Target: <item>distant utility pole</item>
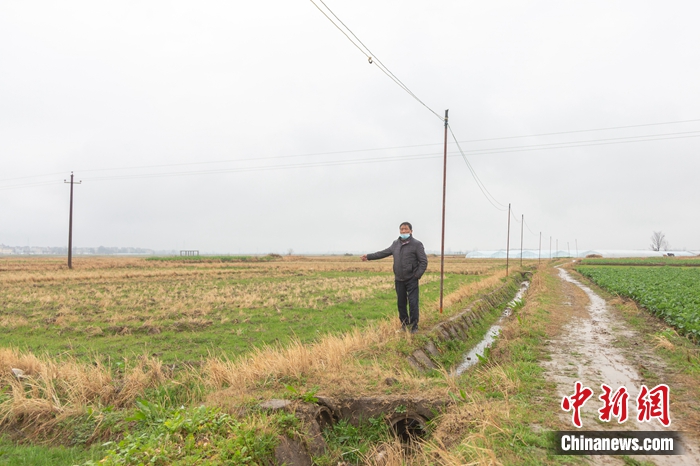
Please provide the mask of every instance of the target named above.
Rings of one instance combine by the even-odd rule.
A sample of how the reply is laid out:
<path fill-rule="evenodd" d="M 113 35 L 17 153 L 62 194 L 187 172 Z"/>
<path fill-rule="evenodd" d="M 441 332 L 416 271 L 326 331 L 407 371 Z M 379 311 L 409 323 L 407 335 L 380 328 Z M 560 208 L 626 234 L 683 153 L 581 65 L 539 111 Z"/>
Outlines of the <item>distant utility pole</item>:
<path fill-rule="evenodd" d="M 507 253 L 506 272 L 506 276 L 508 276 L 509 258 L 509 247 L 510 227 L 511 208 L 511 204 L 509 202 L 508 213 L 508 217 L 507 238 Z"/>
<path fill-rule="evenodd" d="M 72 269 L 72 233 L 73 211 L 73 184 L 81 184 L 82 181 L 74 182 L 74 176 L 72 171 L 71 173 L 70 182 L 69 182 L 64 179 L 64 183 L 70 183 L 70 198 L 69 219 L 69 227 L 68 250 L 68 265 L 69 269 Z"/>
<path fill-rule="evenodd" d="M 539 245 L 538 260 L 538 264 L 540 264 L 541 260 L 541 244 L 542 234 L 540 231 L 539 236 Z"/>
<path fill-rule="evenodd" d="M 524 218 L 524 214 L 521 214 L 521 247 L 520 264 L 522 268 L 523 262 L 523 238 Z"/>
<path fill-rule="evenodd" d="M 442 228 L 441 251 L 441 260 L 440 283 L 440 299 L 439 308 L 441 315 L 443 311 L 443 296 L 444 274 L 444 255 L 445 233 L 445 215 L 446 193 L 446 180 L 447 158 L 447 147 L 448 125 L 448 109 L 445 110 L 444 125 L 444 158 L 443 181 L 443 191 L 442 214 Z"/>

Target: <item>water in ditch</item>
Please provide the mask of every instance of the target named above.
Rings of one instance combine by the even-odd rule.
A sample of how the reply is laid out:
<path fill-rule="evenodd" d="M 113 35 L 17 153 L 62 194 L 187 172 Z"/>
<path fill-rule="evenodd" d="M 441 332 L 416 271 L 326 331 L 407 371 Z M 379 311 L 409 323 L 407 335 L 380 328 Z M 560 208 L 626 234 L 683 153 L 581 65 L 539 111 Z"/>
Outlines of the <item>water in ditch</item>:
<path fill-rule="evenodd" d="M 529 286 L 529 282 L 522 282 L 519 290 L 513 300 L 509 302 L 504 311 L 496 323 L 489 328 L 484 337 L 479 343 L 466 354 L 461 364 L 455 368 L 452 374 L 456 377 L 460 375 L 474 365 L 478 363 L 480 358 L 482 358 L 487 348 L 491 346 L 500 333 L 502 320 L 511 315 L 513 309 L 522 298 Z"/>

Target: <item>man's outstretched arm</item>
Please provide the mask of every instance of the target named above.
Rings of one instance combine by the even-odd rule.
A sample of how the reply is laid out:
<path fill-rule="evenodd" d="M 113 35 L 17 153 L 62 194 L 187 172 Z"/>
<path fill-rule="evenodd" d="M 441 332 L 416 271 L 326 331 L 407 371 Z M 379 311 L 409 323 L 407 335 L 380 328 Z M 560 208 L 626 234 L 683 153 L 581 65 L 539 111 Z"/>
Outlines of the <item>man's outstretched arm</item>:
<path fill-rule="evenodd" d="M 389 256 L 393 254 L 393 250 L 392 246 L 389 247 L 381 251 L 376 252 L 371 254 L 363 255 L 362 258 L 363 261 L 381 259 Z"/>

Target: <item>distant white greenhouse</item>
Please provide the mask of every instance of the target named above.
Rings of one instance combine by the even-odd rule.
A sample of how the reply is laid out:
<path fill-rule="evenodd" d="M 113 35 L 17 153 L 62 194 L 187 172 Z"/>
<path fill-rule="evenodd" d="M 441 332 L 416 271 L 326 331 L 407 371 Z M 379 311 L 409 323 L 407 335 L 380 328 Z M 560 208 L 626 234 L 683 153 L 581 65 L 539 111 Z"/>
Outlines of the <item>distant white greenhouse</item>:
<path fill-rule="evenodd" d="M 610 250 L 606 249 L 581 251 L 577 254 L 573 251 L 560 250 L 551 252 L 551 257 L 549 249 L 540 251 L 539 250 L 525 249 L 522 252 L 522 259 L 541 259 L 572 257 L 584 258 L 589 255 L 599 255 L 603 257 L 610 258 L 639 257 L 661 257 L 670 253 L 678 257 L 698 256 L 698 252 L 688 251 L 662 251 L 640 250 Z M 481 258 L 506 258 L 506 249 L 492 250 L 474 251 L 467 253 L 465 257 L 474 259 Z M 519 259 L 521 256 L 521 250 L 510 249 L 509 258 Z"/>

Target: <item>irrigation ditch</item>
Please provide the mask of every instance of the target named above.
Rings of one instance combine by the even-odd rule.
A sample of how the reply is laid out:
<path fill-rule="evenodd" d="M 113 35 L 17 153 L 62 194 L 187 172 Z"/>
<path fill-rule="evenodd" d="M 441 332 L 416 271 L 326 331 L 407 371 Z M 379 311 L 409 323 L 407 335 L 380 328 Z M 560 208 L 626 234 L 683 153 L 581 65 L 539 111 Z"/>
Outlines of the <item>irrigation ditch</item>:
<path fill-rule="evenodd" d="M 416 397 L 379 396 L 375 397 L 350 397 L 336 398 L 317 396 L 314 402 L 291 401 L 284 399 L 271 399 L 259 405 L 261 409 L 270 411 L 283 410 L 295 414 L 303 427 L 303 434 L 294 438 L 282 437 L 274 455 L 277 463 L 289 466 L 312 466 L 312 456 L 322 455 L 327 449 L 322 432 L 342 419 L 356 426 L 366 419 L 381 417 L 387 422 L 391 430 L 404 444 L 409 445 L 428 436 L 428 423 L 456 401 L 448 399 L 431 399 Z M 424 372 L 439 369 L 442 344 L 452 340 L 467 340 L 469 330 L 497 308 L 505 307 L 499 318 L 488 330 L 479 343 L 463 356 L 462 363 L 450 369 L 451 376 L 459 376 L 484 358 L 484 354 L 498 336 L 501 322 L 512 314 L 513 309 L 523 298 L 527 290 L 532 272 L 516 273 L 503 285 L 473 302 L 464 310 L 433 327 L 427 334 L 427 339 L 406 358 L 407 363 L 416 371 Z M 384 383 L 390 385 L 393 379 L 386 379 Z"/>

